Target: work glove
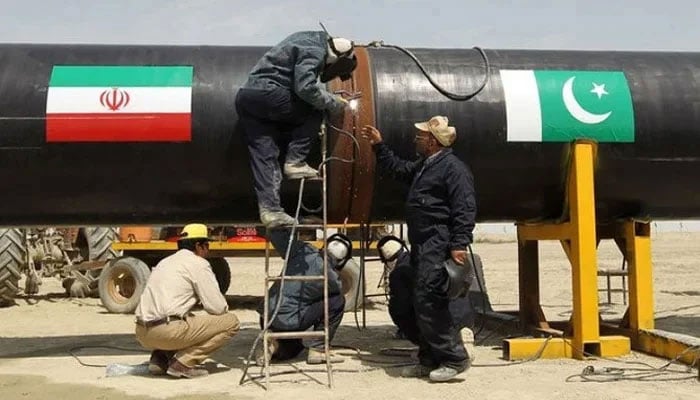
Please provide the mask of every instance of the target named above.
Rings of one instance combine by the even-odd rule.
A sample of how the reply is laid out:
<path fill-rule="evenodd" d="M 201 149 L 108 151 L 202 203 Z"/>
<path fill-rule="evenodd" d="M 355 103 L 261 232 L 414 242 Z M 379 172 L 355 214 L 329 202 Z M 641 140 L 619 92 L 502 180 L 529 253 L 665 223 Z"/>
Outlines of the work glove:
<path fill-rule="evenodd" d="M 341 108 L 343 109 L 349 105 L 349 101 L 340 95 L 335 95 L 334 98 L 335 96 L 336 105 Z"/>
<path fill-rule="evenodd" d="M 340 95 L 335 95 L 333 96 L 334 100 L 333 107 L 331 111 L 334 116 L 342 115 L 346 107 L 349 105 L 349 101 L 344 98 Z"/>

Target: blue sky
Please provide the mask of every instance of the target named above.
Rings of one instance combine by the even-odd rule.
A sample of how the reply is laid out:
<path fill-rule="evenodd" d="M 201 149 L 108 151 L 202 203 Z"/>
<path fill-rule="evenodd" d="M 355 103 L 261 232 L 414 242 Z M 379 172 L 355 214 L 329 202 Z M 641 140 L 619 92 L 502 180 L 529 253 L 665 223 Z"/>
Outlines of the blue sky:
<path fill-rule="evenodd" d="M 426 1 L 398 0 L 393 1 L 369 0 L 335 1 L 279 0 L 275 1 L 199 0 L 26 0 L 16 1 L 0 0 L 0 42 L 147 44 L 271 45 L 293 31 L 319 29 L 318 20 L 324 21 L 333 34 L 349 37 L 360 43 L 380 38 L 389 43 L 412 47 L 451 48 L 468 48 L 476 45 L 487 48 L 636 50 L 672 50 L 695 51 L 700 47 L 700 8 L 695 1 L 603 0 L 571 1 L 440 0 Z"/>

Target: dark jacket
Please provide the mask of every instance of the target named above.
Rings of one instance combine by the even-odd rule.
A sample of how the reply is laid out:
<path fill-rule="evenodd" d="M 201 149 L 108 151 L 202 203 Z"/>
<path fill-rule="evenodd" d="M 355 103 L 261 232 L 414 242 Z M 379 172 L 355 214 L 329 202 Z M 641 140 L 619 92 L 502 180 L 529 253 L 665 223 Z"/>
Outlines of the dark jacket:
<path fill-rule="evenodd" d="M 295 281 L 287 280 L 284 284 L 282 295 L 283 297 L 279 312 L 275 321 L 272 326 L 279 330 L 294 330 L 299 328 L 301 317 L 312 303 L 323 302 L 323 281 Z M 286 272 L 286 276 L 317 276 L 323 274 L 323 260 L 322 253 L 315 247 L 303 241 L 293 239 Z M 289 231 L 285 229 L 273 230 L 270 236 L 270 240 L 280 256 L 284 258 L 289 240 Z M 329 296 L 341 293 L 341 282 L 331 260 L 329 260 Z M 271 317 L 277 302 L 280 285 L 280 281 L 276 281 L 270 289 L 269 310 Z M 262 305 L 258 310 L 262 316 Z"/>
<path fill-rule="evenodd" d="M 406 202 L 406 219 L 410 244 L 419 244 L 437 235 L 444 236 L 449 243 L 449 249 L 465 249 L 473 240 L 472 232 L 475 226 L 476 208 L 475 194 L 472 174 L 466 165 L 452 153 L 452 149 L 446 148 L 429 160 L 406 161 L 396 157 L 386 144 L 382 142 L 374 146 L 379 167 L 390 173 L 397 179 L 409 184 L 410 188 Z"/>
<path fill-rule="evenodd" d="M 263 89 L 271 85 L 287 89 L 317 110 L 328 110 L 343 109 L 343 104 L 327 91 L 324 84 L 320 83 L 318 79 L 325 65 L 328 35 L 322 31 L 305 31 L 292 34 L 266 52 L 253 68 L 247 81 L 242 88 L 251 89 Z"/>

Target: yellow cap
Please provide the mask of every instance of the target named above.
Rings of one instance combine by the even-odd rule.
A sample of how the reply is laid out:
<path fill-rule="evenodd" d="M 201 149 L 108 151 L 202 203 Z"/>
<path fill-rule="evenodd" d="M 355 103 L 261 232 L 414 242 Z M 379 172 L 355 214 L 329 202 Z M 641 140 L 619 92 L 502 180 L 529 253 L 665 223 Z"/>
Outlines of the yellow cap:
<path fill-rule="evenodd" d="M 189 224 L 184 227 L 181 232 L 178 240 L 193 239 L 200 239 L 211 240 L 208 236 L 208 230 L 205 224 L 194 223 L 193 224 Z"/>

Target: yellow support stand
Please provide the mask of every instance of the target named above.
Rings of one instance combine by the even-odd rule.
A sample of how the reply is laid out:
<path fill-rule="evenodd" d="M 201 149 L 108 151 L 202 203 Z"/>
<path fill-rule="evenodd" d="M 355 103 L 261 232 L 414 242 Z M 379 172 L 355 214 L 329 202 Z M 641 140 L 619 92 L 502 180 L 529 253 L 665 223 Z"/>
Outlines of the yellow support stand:
<path fill-rule="evenodd" d="M 521 338 L 504 340 L 504 358 L 512 360 L 539 357 L 555 358 L 560 357 L 583 359 L 588 355 L 603 356 L 617 356 L 628 354 L 630 350 L 630 338 L 618 335 L 602 336 L 598 306 L 597 261 L 596 252 L 598 240 L 595 211 L 594 168 L 597 146 L 593 141 L 577 141 L 573 144 L 567 178 L 566 197 L 564 218 L 560 221 L 517 225 L 519 258 L 519 315 L 522 324 L 530 330 L 551 338 Z M 653 326 L 653 303 L 651 295 L 651 257 L 648 230 L 649 224 L 626 221 L 611 231 L 616 243 L 625 245 L 623 252 L 630 264 L 630 295 L 629 322 L 636 329 Z M 540 240 L 559 240 L 572 266 L 573 313 L 570 320 L 563 323 L 548 322 L 540 305 L 538 259 L 538 244 Z"/>

